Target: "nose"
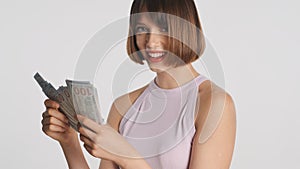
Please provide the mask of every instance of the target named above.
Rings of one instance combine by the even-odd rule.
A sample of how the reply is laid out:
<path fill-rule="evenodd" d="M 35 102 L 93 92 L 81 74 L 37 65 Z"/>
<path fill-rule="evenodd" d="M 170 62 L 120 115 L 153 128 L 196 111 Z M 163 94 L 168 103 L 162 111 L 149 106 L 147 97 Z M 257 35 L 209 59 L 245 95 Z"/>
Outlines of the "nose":
<path fill-rule="evenodd" d="M 147 41 L 146 45 L 148 48 L 153 49 L 160 47 L 161 43 L 160 45 L 161 41 L 161 35 L 160 35 L 156 33 L 149 33 L 147 34 L 146 43 Z"/>

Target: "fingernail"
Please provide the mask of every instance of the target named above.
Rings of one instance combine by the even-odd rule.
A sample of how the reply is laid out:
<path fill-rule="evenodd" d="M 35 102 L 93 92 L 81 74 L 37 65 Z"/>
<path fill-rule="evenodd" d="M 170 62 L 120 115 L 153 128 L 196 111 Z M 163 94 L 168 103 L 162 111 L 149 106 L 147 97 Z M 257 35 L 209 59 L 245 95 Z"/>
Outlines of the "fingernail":
<path fill-rule="evenodd" d="M 54 106 L 58 109 L 60 106 L 58 103 L 55 103 Z"/>
<path fill-rule="evenodd" d="M 83 120 L 84 116 L 80 115 L 77 115 L 78 120 L 81 121 Z"/>

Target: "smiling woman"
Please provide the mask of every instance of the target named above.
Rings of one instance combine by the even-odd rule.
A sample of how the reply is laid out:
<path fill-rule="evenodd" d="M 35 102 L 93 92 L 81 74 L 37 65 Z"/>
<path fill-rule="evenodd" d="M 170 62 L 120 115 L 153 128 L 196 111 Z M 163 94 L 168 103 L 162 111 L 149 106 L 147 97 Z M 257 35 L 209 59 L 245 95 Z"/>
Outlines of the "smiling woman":
<path fill-rule="evenodd" d="M 127 51 L 132 60 L 138 63 L 143 64 L 142 60 L 144 59 L 138 50 L 141 50 L 136 42 L 138 41 L 138 34 L 142 33 L 146 34 L 153 33 L 166 36 L 168 43 L 165 47 L 169 52 L 173 54 L 173 57 L 169 57 L 166 62 L 169 65 L 178 66 L 190 63 L 198 59 L 203 54 L 205 47 L 205 40 L 199 18 L 194 1 L 134 1 L 132 5 L 131 12 L 129 34 L 127 44 Z M 157 28 L 156 32 L 151 32 L 152 30 L 148 27 L 147 23 Z"/>
<path fill-rule="evenodd" d="M 194 0 L 133 0 L 130 19 L 129 34 L 127 41 L 127 51 L 130 58 L 135 62 L 141 64 L 147 63 L 150 69 L 156 73 L 156 77 L 143 87 L 119 97 L 113 103 L 107 120 L 108 124 L 100 125 L 93 121 L 82 116 L 78 117 L 83 126 L 79 129 L 80 139 L 84 144 L 85 149 L 93 156 L 101 159 L 100 169 L 116 169 L 120 167 L 126 169 L 140 168 L 167 169 L 229 169 L 235 142 L 236 123 L 235 118 L 235 106 L 230 95 L 203 75 L 197 72 L 191 63 L 201 56 L 205 48 L 204 37 Z M 59 105 L 50 99 L 44 102 L 47 109 L 43 114 L 43 131 L 49 136 L 59 142 L 63 149 L 69 168 L 89 168 L 83 155 L 76 132 L 70 127 L 63 114 L 58 111 Z"/>

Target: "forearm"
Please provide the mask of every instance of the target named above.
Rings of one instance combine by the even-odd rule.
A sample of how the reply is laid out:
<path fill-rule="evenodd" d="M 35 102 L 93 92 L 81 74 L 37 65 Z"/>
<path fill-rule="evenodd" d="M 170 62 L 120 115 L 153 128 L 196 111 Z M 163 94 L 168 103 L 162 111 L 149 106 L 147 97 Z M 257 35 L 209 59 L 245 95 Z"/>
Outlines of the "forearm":
<path fill-rule="evenodd" d="M 76 139 L 72 145 L 66 145 L 60 144 L 63 150 L 67 163 L 68 163 L 69 169 L 89 169 L 89 167 L 83 153 L 78 139 Z"/>
<path fill-rule="evenodd" d="M 141 169 L 139 168 L 146 169 L 152 169 L 148 163 L 143 159 L 141 158 L 137 159 L 133 159 L 123 158 L 119 160 L 117 161 L 119 162 L 117 162 L 122 169 Z"/>

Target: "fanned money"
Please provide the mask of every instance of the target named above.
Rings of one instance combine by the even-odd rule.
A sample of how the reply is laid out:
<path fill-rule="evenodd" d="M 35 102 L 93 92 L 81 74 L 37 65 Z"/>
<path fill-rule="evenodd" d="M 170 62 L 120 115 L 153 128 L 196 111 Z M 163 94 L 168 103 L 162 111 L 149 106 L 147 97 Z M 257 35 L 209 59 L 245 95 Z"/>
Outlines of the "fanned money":
<path fill-rule="evenodd" d="M 35 73 L 34 77 L 42 89 L 45 94 L 48 98 L 57 102 L 60 104 L 59 110 L 67 117 L 71 127 L 73 127 L 77 132 L 80 125 L 76 115 L 79 114 L 93 120 L 99 124 L 104 124 L 104 120 L 100 112 L 100 107 L 98 97 L 97 90 L 90 82 L 66 80 L 67 86 L 60 86 L 57 90 L 49 83 L 43 79 L 39 73 Z"/>

